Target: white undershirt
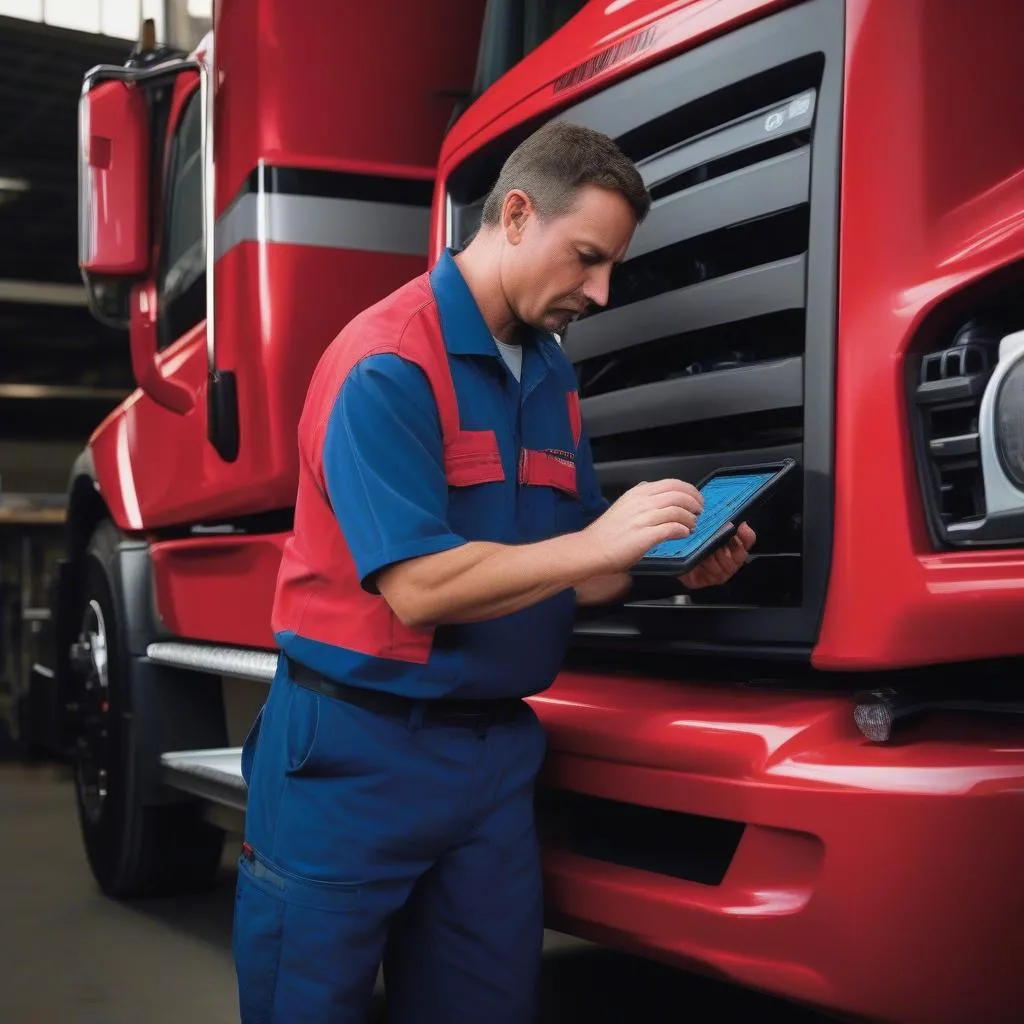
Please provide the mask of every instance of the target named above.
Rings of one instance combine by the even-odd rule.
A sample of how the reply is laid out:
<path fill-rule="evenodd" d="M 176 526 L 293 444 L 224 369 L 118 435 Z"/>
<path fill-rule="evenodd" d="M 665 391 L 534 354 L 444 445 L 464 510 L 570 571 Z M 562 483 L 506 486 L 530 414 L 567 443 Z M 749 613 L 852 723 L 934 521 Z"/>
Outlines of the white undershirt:
<path fill-rule="evenodd" d="M 494 338 L 495 343 L 498 349 L 510 371 L 518 382 L 521 377 L 522 358 L 523 354 L 521 345 L 506 343 Z"/>

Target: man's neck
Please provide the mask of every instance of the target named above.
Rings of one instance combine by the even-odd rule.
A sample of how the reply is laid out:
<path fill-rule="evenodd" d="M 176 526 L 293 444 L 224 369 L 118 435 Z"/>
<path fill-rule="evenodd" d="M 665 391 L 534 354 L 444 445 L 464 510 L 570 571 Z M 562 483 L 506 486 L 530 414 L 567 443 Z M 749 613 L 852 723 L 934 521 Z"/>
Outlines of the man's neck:
<path fill-rule="evenodd" d="M 501 341 L 510 344 L 521 344 L 521 325 L 509 306 L 500 283 L 500 251 L 485 228 L 481 231 L 463 251 L 455 255 L 455 261 L 471 293 L 492 336 Z"/>

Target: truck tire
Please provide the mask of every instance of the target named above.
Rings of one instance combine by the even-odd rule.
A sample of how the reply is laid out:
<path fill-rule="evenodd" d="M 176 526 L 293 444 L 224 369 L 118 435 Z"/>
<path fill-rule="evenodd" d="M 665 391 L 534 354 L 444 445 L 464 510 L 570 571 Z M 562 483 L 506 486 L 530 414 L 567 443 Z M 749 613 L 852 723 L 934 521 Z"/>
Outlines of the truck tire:
<path fill-rule="evenodd" d="M 202 819 L 198 802 L 190 801 L 147 807 L 141 799 L 139 782 L 143 758 L 158 756 L 158 752 L 141 750 L 133 720 L 131 673 L 132 665 L 110 568 L 114 564 L 121 535 L 112 522 L 103 521 L 93 533 L 83 559 L 78 600 L 77 641 L 71 647 L 78 712 L 73 759 L 77 809 L 88 862 L 100 889 L 108 896 L 123 899 L 178 894 L 203 888 L 214 880 L 221 858 L 225 833 Z"/>

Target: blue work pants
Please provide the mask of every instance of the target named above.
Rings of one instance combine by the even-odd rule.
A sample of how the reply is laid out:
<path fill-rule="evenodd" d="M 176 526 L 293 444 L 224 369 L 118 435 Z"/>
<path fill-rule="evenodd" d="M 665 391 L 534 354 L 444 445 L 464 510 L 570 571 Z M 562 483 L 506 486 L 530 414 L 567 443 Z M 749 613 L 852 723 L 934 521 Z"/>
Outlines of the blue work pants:
<path fill-rule="evenodd" d="M 418 703 L 406 718 L 369 710 L 295 685 L 287 676 L 283 657 L 267 700 L 243 748 L 243 773 L 249 786 L 245 843 L 239 863 L 233 941 L 242 1024 L 358 1024 L 367 1020 L 379 967 L 383 963 L 389 1021 L 393 1024 L 531 1024 L 536 1018 L 543 928 L 542 883 L 533 812 L 534 781 L 544 757 L 545 736 L 537 717 L 525 702 L 507 721 L 474 727 L 424 722 Z"/>

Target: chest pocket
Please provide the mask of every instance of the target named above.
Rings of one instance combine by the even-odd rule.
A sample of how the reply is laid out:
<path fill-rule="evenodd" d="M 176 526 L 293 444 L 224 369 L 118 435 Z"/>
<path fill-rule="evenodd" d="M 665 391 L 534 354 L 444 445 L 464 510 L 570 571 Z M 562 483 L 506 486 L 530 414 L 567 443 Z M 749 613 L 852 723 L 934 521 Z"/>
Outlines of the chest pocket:
<path fill-rule="evenodd" d="M 571 448 L 525 448 L 521 451 L 518 466 L 518 481 L 521 486 L 541 489 L 532 502 L 540 513 L 548 512 L 552 531 L 558 533 L 574 531 L 582 527 L 582 514 L 577 477 L 576 454 L 582 431 L 578 392 L 569 390 L 566 395 L 567 410 Z"/>
<path fill-rule="evenodd" d="M 448 519 L 450 528 L 468 540 L 493 541 L 506 541 L 513 513 L 507 495 L 506 477 L 495 432 L 486 430 L 472 431 L 459 430 L 445 445 L 444 454 L 445 474 L 449 490 Z"/>
<path fill-rule="evenodd" d="M 479 484 L 505 481 L 505 477 L 496 435 L 493 431 L 459 431 L 450 441 L 446 441 L 444 453 L 445 473 L 449 487 L 467 487 Z"/>

